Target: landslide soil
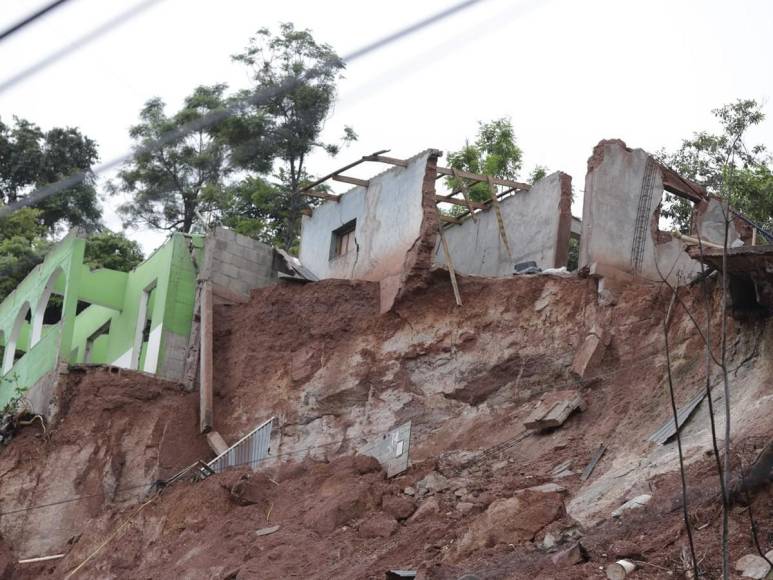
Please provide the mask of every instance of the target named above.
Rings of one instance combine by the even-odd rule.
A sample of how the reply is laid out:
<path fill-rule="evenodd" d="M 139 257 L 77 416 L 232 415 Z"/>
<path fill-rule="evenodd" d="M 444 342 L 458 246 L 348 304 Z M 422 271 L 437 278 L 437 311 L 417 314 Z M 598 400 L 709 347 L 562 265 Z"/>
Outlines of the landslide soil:
<path fill-rule="evenodd" d="M 98 506 L 81 523 L 82 534 L 71 542 L 66 558 L 56 563 L 17 570 L 18 577 L 64 577 L 117 530 L 122 532 L 78 571 L 81 578 L 382 578 L 388 568 L 419 569 L 423 578 L 457 578 L 471 572 L 482 578 L 602 578 L 601 568 L 622 556 L 641 561 L 636 578 L 678 577 L 684 572 L 681 555 L 686 542 L 674 445 L 659 447 L 645 440 L 668 416 L 662 324 L 669 297 L 650 286 L 630 286 L 617 297 L 617 305 L 599 306 L 593 280 L 542 276 L 500 280 L 460 278 L 464 307 L 455 306 L 446 274 L 437 272 L 426 288 L 402 299 L 392 313 L 378 315 L 378 285 L 342 280 L 255 290 L 248 305 L 217 307 L 215 345 L 215 428 L 232 442 L 271 415 L 278 418 L 272 455 L 286 463 L 268 465 L 257 473 L 241 469 L 195 483 L 182 482 L 132 505 Z M 729 343 L 736 391 L 731 400 L 745 419 L 734 424 L 734 466 L 749 465 L 770 436 L 770 324 L 732 322 Z M 696 527 L 696 548 L 708 578 L 718 575 L 720 515 L 714 461 L 708 452 L 705 403 L 683 430 L 688 461 L 691 520 Z M 690 399 L 703 382 L 703 347 L 683 309 L 670 322 L 678 404 Z M 372 460 L 353 455 L 360 444 L 408 420 L 412 420 L 411 468 L 390 480 Z M 522 422 L 542 395 L 567 388 L 579 390 L 587 405 L 557 430 L 540 434 L 525 433 Z M 614 337 L 600 367 L 581 381 L 568 373 L 574 354 L 593 325 L 603 325 Z M 747 505 L 737 504 L 731 514 L 731 548 L 734 559 L 753 551 Z M 764 550 L 773 542 L 770 485 L 750 494 Z M 644 492 L 654 495 L 649 508 L 615 520 L 609 516 L 613 508 Z M 584 546 L 583 562 L 554 564 L 551 558 L 578 541 Z M 579 475 L 600 443 L 608 448 L 587 482 Z M 699 293 L 687 291 L 682 298 L 703 324 Z M 182 458 L 199 438 L 179 442 Z M 169 392 L 169 400 L 179 403 L 187 396 Z M 263 536 L 257 532 L 275 526 L 280 529 Z M 196 426 L 189 416 L 185 430 Z"/>

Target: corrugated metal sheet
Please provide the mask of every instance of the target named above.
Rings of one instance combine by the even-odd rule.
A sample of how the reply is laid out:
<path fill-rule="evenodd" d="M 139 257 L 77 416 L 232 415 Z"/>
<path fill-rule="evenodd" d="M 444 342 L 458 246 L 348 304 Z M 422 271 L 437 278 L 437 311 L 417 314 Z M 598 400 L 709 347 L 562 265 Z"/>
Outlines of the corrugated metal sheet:
<path fill-rule="evenodd" d="M 272 427 L 273 417 L 257 427 L 224 452 L 207 464 L 213 472 L 220 473 L 229 467 L 242 466 L 247 466 L 253 469 L 268 456 Z"/>
<path fill-rule="evenodd" d="M 673 415 L 670 415 L 662 426 L 648 438 L 648 440 L 659 444 L 664 444 L 676 435 L 676 429 L 674 423 Z M 677 422 L 680 429 L 685 422 L 697 407 L 706 395 L 705 389 L 701 389 L 687 404 L 677 411 Z"/>

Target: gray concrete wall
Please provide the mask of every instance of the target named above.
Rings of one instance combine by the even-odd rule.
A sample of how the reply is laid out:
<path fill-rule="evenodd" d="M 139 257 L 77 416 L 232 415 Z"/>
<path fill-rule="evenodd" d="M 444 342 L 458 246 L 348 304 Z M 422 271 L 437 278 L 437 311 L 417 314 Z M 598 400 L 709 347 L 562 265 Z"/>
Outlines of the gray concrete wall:
<path fill-rule="evenodd" d="M 338 201 L 329 201 L 315 208 L 311 216 L 304 216 L 299 257 L 302 264 L 320 278 L 357 279 L 392 283 L 402 275 L 406 255 L 419 238 L 423 216 L 422 203 L 422 186 L 430 151 L 426 151 L 410 159 L 407 167 L 396 166 L 370 179 L 368 187 L 356 187 L 342 195 Z M 342 256 L 330 257 L 334 230 L 356 219 L 355 249 Z"/>
<path fill-rule="evenodd" d="M 672 283 L 683 283 L 693 278 L 701 270 L 698 262 L 691 260 L 685 251 L 683 243 L 668 233 L 658 231 L 658 208 L 663 196 L 663 173 L 659 164 L 643 149 L 629 149 L 620 139 L 599 142 L 589 160 L 585 186 L 580 253 L 580 268 L 594 264 L 610 267 L 652 281 L 661 282 L 661 274 Z M 701 220 L 700 231 L 710 241 L 717 241 L 717 203 L 710 203 Z M 734 231 L 730 240 L 738 238 Z"/>
<path fill-rule="evenodd" d="M 513 274 L 515 264 L 527 261 L 534 261 L 543 269 L 566 266 L 571 225 L 571 177 L 560 172 L 556 172 L 536 182 L 529 192 L 521 192 L 501 200 L 501 211 L 512 255 L 511 259 L 500 236 L 495 212 L 492 207 L 477 213 L 477 222 L 467 216 L 462 224 L 446 226 L 445 233 L 454 267 L 460 274 L 486 276 L 509 276 Z M 446 263 L 443 249 L 439 239 L 435 251 L 435 263 L 442 266 Z"/>
<path fill-rule="evenodd" d="M 242 295 L 248 295 L 252 289 L 271 285 L 277 282 L 277 275 L 274 266 L 274 251 L 272 247 L 224 228 L 218 228 L 205 240 L 205 265 L 202 269 L 202 275 L 207 276 L 212 283 Z"/>

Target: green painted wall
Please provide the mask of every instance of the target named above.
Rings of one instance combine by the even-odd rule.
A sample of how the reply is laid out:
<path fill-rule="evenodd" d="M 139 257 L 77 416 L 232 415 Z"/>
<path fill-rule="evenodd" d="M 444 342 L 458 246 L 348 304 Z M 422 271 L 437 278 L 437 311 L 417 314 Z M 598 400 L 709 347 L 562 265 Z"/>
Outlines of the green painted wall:
<path fill-rule="evenodd" d="M 151 345 L 142 344 L 138 369 L 142 370 L 151 350 L 157 361 L 152 372 L 162 368 L 165 358 L 167 337 L 174 335 L 187 339 L 191 329 L 196 281 L 196 268 L 190 253 L 192 249 L 199 264 L 203 259 L 204 239 L 200 236 L 187 237 L 181 234 L 173 234 L 167 241 L 133 271 L 126 273 L 103 269 L 93 271 L 83 264 L 85 240 L 69 236 L 53 248 L 42 263 L 31 272 L 13 293 L 0 304 L 0 345 L 6 345 L 10 340 L 15 321 L 25 303 L 29 303 L 34 318 L 43 312 L 49 295 L 46 286 L 51 279 L 50 290 L 63 295 L 62 320 L 57 324 L 43 326 L 40 341 L 30 346 L 32 324 L 23 324 L 16 343 L 25 352 L 6 374 L 0 373 L 0 407 L 10 400 L 16 388 L 29 389 L 44 375 L 55 368 L 59 360 L 69 363 L 84 363 L 88 341 L 106 322 L 110 321 L 109 333 L 92 341 L 90 362 L 113 364 L 130 368 L 137 333 L 143 330 L 144 322 L 138 320 L 144 291 L 153 288 L 147 310 L 150 321 Z M 92 304 L 76 316 L 78 300 Z M 53 284 L 52 274 L 61 271 L 61 277 Z"/>

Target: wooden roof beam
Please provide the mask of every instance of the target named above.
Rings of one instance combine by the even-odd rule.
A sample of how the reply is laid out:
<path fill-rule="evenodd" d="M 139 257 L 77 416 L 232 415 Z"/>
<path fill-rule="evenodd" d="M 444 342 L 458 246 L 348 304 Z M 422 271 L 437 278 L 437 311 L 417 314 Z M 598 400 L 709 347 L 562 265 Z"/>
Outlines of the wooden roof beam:
<path fill-rule="evenodd" d="M 466 201 L 462 199 L 458 199 L 447 196 L 439 195 L 435 195 L 435 199 L 436 203 L 447 203 L 460 206 L 469 207 Z M 471 201 L 470 204 L 474 209 L 484 209 L 486 206 L 486 204 L 478 202 Z"/>
<path fill-rule="evenodd" d="M 324 192 L 316 191 L 310 191 L 302 191 L 298 192 L 302 195 L 322 199 L 329 201 L 333 201 L 337 202 L 340 200 L 340 196 Z"/>
<path fill-rule="evenodd" d="M 332 180 L 336 181 L 355 185 L 367 188 L 369 185 L 369 180 L 365 180 L 346 176 L 342 175 L 333 175 Z"/>
<path fill-rule="evenodd" d="M 518 182 L 511 180 L 492 177 L 492 184 L 511 188 L 514 190 L 529 190 L 531 186 L 529 184 Z M 476 182 L 488 182 L 488 176 L 484 175 L 476 174 L 460 170 L 456 170 L 456 177 L 469 179 Z M 442 176 L 449 176 L 454 177 L 454 169 L 443 167 L 437 167 L 438 179 Z"/>

